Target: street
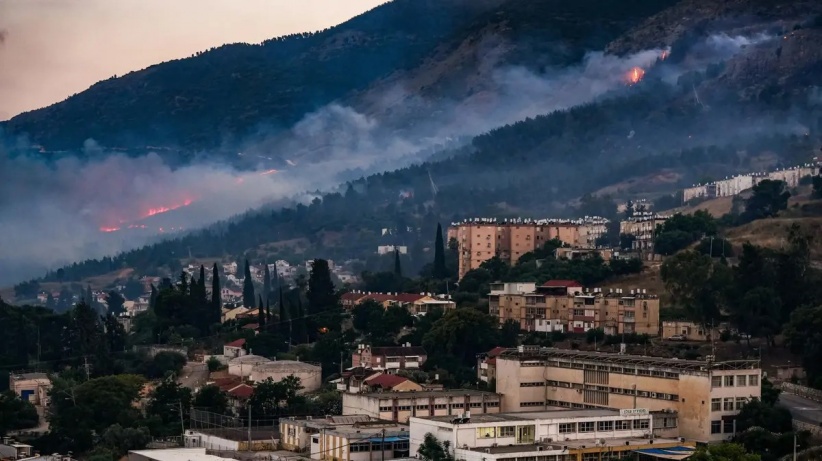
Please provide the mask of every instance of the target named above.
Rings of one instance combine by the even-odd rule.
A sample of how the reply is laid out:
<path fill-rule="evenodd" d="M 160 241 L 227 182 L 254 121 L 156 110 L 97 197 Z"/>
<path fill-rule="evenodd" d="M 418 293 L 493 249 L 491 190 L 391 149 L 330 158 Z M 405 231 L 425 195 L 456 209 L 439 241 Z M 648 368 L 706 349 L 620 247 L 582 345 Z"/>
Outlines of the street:
<path fill-rule="evenodd" d="M 184 387 L 194 390 L 206 384 L 209 375 L 207 366 L 205 363 L 195 362 L 188 362 L 184 367 L 178 380 L 180 384 Z"/>
<path fill-rule="evenodd" d="M 822 404 L 793 394 L 782 392 L 779 397 L 778 404 L 788 409 L 795 420 L 811 424 L 818 425 L 822 424 Z"/>

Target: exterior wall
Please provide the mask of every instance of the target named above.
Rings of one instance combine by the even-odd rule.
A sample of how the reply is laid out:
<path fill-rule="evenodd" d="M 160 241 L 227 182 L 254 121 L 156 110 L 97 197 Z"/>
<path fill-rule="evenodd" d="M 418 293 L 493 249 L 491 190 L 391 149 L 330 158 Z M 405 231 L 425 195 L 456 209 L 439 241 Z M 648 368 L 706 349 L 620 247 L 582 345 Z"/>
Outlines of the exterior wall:
<path fill-rule="evenodd" d="M 212 435 L 195 431 L 187 430 L 185 438 L 185 444 L 186 448 L 204 448 L 208 450 L 227 451 L 235 451 L 240 450 L 240 443 L 235 441 Z"/>
<path fill-rule="evenodd" d="M 459 415 L 468 410 L 473 414 L 500 413 L 501 397 L 495 394 L 464 394 L 457 391 L 442 391 L 434 395 L 428 394 L 400 393 L 360 394 L 343 393 L 343 415 L 367 415 L 375 418 L 402 423 L 406 423 L 410 417 L 421 417 Z"/>
<path fill-rule="evenodd" d="M 35 405 L 39 405 L 48 406 L 47 393 L 51 386 L 51 381 L 47 378 L 24 379 L 18 380 L 12 376 L 10 380 L 11 384 L 10 389 L 23 400 L 26 400 Z M 42 398 L 46 396 L 45 400 Z"/>
<path fill-rule="evenodd" d="M 227 357 L 234 358 L 246 355 L 246 351 L 242 347 L 224 346 L 223 349 L 223 355 Z"/>
<path fill-rule="evenodd" d="M 662 339 L 668 339 L 674 335 L 684 336 L 687 341 L 709 341 L 712 333 L 702 326 L 690 321 L 667 321 L 662 323 Z M 718 329 L 714 329 L 713 333 L 717 338 L 719 334 Z"/>
<path fill-rule="evenodd" d="M 421 367 L 427 359 L 427 355 L 386 356 L 381 354 L 377 355 L 373 353 L 371 347 L 365 347 L 352 353 L 352 365 L 380 370 L 417 369 Z"/>
<path fill-rule="evenodd" d="M 394 392 L 401 392 L 420 391 L 423 389 L 420 385 L 410 380 L 407 380 L 395 386 L 391 390 Z"/>
<path fill-rule="evenodd" d="M 547 366 L 537 360 L 522 362 L 518 359 L 498 357 L 496 362 L 497 370 L 496 391 L 504 396 L 502 412 L 511 412 L 544 410 L 555 405 L 574 408 L 595 407 L 623 409 L 642 408 L 652 411 L 668 411 L 677 413 L 680 436 L 702 442 L 722 440 L 727 438 L 731 433 L 711 433 L 711 422 L 732 419 L 747 399 L 761 396 L 761 371 L 757 369 L 701 372 L 690 372 L 642 367 L 631 368 L 632 373 L 613 372 L 614 367 L 604 361 L 594 369 L 569 368 L 552 365 Z M 734 376 L 735 385 L 712 387 L 712 377 L 720 377 L 723 381 L 725 376 Z M 721 399 L 722 411 L 711 411 L 712 399 Z M 725 410 L 726 399 L 733 399 L 732 408 Z M 745 376 L 744 387 L 737 376 Z"/>
<path fill-rule="evenodd" d="M 667 216 L 653 215 L 648 216 L 639 216 L 630 218 L 620 222 L 620 233 L 635 236 L 632 249 L 637 250 L 653 250 L 653 244 L 656 227 L 663 224 L 668 218 Z"/>
<path fill-rule="evenodd" d="M 323 433 L 311 435 L 310 452 L 310 458 L 316 460 L 333 460 L 356 461 L 369 461 L 389 459 L 395 458 L 394 453 L 394 449 L 359 452 L 353 452 L 350 448 L 351 444 L 357 441 L 337 434 L 332 433 L 327 434 Z M 387 444 L 391 446 L 395 444 Z"/>
<path fill-rule="evenodd" d="M 304 387 L 297 394 L 302 394 L 318 390 L 321 386 L 321 373 L 320 369 L 309 371 L 272 371 L 265 369 L 265 364 L 261 367 L 252 367 L 251 380 L 256 382 L 263 381 L 269 378 L 276 382 L 280 381 L 288 376 L 292 375 L 300 379 L 301 385 Z"/>
<path fill-rule="evenodd" d="M 704 414 L 704 423 L 707 427 L 704 433 L 712 441 L 718 441 L 726 439 L 735 432 L 735 426 L 729 423 L 727 427 L 724 423 L 734 417 L 739 411 L 746 401 L 752 398 L 761 398 L 761 370 L 726 370 L 720 371 L 714 370 L 711 374 L 711 381 L 708 387 L 711 399 L 706 402 L 707 410 Z M 723 423 L 721 433 L 712 433 L 711 424 L 718 421 Z M 715 410 L 716 399 L 721 399 L 721 405 L 720 410 Z M 728 379 L 732 379 L 733 383 L 729 386 Z M 714 384 L 721 380 L 720 387 Z M 727 407 L 730 402 L 732 408 Z M 751 386 L 751 381 L 755 382 Z"/>
<path fill-rule="evenodd" d="M 290 451 L 300 452 L 308 449 L 310 442 L 311 430 L 308 428 L 291 420 L 280 420 L 280 441 L 283 449 Z"/>

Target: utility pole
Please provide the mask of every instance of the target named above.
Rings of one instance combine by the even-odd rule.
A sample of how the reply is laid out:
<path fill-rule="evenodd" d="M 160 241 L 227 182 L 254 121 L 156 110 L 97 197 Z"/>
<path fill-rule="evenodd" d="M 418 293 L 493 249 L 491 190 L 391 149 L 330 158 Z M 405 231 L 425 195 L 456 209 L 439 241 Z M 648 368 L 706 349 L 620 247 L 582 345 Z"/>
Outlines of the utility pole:
<path fill-rule="evenodd" d="M 183 446 L 185 446 L 185 433 L 184 422 L 182 404 L 182 403 L 181 399 L 178 403 L 179 412 L 181 428 L 181 436 L 182 440 L 181 441 Z"/>
<path fill-rule="evenodd" d="M 251 417 L 251 406 L 249 401 L 248 408 L 248 436 L 247 434 L 248 442 L 248 451 L 251 451 L 252 446 Z"/>
<path fill-rule="evenodd" d="M 793 461 L 796 461 L 797 459 L 797 437 L 796 432 L 794 432 L 793 445 L 793 455 L 792 457 Z"/>
<path fill-rule="evenodd" d="M 384 427 L 381 431 L 382 438 L 381 445 L 381 461 L 385 461 L 385 430 Z"/>
<path fill-rule="evenodd" d="M 84 367 L 86 375 L 87 381 L 90 380 L 90 366 L 87 360 L 87 356 L 84 356 Z"/>

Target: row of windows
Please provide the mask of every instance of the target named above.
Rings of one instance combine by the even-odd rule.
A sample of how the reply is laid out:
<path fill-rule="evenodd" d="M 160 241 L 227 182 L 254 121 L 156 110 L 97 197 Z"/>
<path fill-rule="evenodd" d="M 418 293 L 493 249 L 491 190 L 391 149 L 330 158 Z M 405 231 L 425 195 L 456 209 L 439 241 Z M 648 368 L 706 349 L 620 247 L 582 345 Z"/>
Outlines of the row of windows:
<path fill-rule="evenodd" d="M 711 434 L 722 434 L 720 433 L 729 434 L 734 434 L 735 430 L 735 420 L 731 419 L 727 419 L 725 420 L 715 420 L 711 421 Z"/>
<path fill-rule="evenodd" d="M 711 381 L 712 388 L 727 387 L 734 387 L 759 386 L 759 374 L 752 374 L 750 375 L 736 375 L 712 376 Z"/>
<path fill-rule="evenodd" d="M 382 443 L 351 443 L 349 446 L 349 451 L 353 453 L 358 452 L 380 451 L 397 450 L 409 450 L 409 441 L 400 441 L 398 442 L 380 444 Z"/>
<path fill-rule="evenodd" d="M 720 398 L 711 398 L 711 411 L 726 411 L 741 410 L 743 406 L 747 403 L 748 399 L 744 397 L 729 397 L 724 399 Z"/>
<path fill-rule="evenodd" d="M 516 433 L 516 426 L 499 426 L 497 427 L 483 427 L 477 428 L 477 438 L 511 437 L 515 437 Z"/>
<path fill-rule="evenodd" d="M 639 397 L 675 401 L 679 399 L 678 395 L 631 389 L 620 388 L 585 384 L 573 383 L 550 380 L 547 382 L 547 386 L 590 390 L 595 391 L 608 392 L 612 394 L 629 395 L 636 395 Z M 527 386 L 521 386 L 522 387 L 529 387 Z"/>
<path fill-rule="evenodd" d="M 657 377 L 673 379 L 679 379 L 679 374 L 677 373 L 669 372 L 661 370 L 652 370 L 641 368 L 626 367 L 584 364 L 577 362 L 553 361 L 547 362 L 547 366 L 563 368 L 588 369 L 604 370 L 613 373 Z"/>
<path fill-rule="evenodd" d="M 598 431 L 622 431 L 634 429 L 636 430 L 649 429 L 650 423 L 650 419 L 634 419 L 636 420 L 606 421 L 602 421 L 594 422 L 594 421 L 574 423 L 560 423 L 557 431 L 561 434 L 578 433 L 586 433 Z"/>
<path fill-rule="evenodd" d="M 427 404 L 421 405 L 402 405 L 395 407 L 399 411 L 409 411 L 413 409 L 420 410 L 428 410 L 431 406 Z M 446 404 L 436 404 L 432 406 L 436 410 L 448 409 L 450 405 Z M 483 403 L 481 402 L 471 402 L 468 408 L 483 408 Z M 463 409 L 465 405 L 462 403 L 452 403 L 450 406 L 451 409 Z M 379 409 L 382 412 L 387 412 L 395 410 L 393 406 L 380 406 Z M 485 408 L 499 407 L 499 402 L 485 402 Z"/>

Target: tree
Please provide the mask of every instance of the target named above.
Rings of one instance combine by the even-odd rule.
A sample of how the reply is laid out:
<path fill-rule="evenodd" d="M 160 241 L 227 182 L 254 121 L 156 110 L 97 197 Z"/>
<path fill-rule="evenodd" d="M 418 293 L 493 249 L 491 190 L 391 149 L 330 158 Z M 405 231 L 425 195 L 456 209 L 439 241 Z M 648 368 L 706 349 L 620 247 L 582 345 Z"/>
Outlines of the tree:
<path fill-rule="evenodd" d="M 734 443 L 722 443 L 699 447 L 694 454 L 689 457 L 689 461 L 760 461 L 760 456 L 746 452 L 744 446 Z"/>
<path fill-rule="evenodd" d="M 445 260 L 445 251 L 444 242 L 441 224 L 438 223 L 435 240 L 435 249 L 433 268 L 433 277 L 436 279 L 445 279 L 448 275 Z"/>
<path fill-rule="evenodd" d="M 430 433 L 426 433 L 423 442 L 419 447 L 417 453 L 422 461 L 454 461 L 454 457 L 451 450 L 449 441 L 440 442 Z"/>
<path fill-rule="evenodd" d="M 144 364 L 143 373 L 147 378 L 155 379 L 178 376 L 186 363 L 186 357 L 176 352 L 164 351 L 158 353 Z"/>
<path fill-rule="evenodd" d="M 126 298 L 132 300 L 140 296 L 145 292 L 143 284 L 138 280 L 134 278 L 129 278 L 124 285 L 123 294 Z"/>
<path fill-rule="evenodd" d="M 125 298 L 117 292 L 112 290 L 108 292 L 106 298 L 106 302 L 109 314 L 117 316 L 125 312 L 124 306 Z"/>
<path fill-rule="evenodd" d="M 258 323 L 259 331 L 265 331 L 265 326 L 266 318 L 263 303 L 262 295 L 258 295 Z"/>
<path fill-rule="evenodd" d="M 754 186 L 752 196 L 745 201 L 745 210 L 741 216 L 742 222 L 749 222 L 757 219 L 761 219 L 776 216 L 779 211 L 787 209 L 788 201 L 791 195 L 786 189 L 786 183 L 782 181 L 770 180 L 763 180 Z"/>
<path fill-rule="evenodd" d="M 785 343 L 793 353 L 801 354 L 803 366 L 808 376 L 808 381 L 812 386 L 819 387 L 822 382 L 822 306 L 806 306 L 797 309 L 791 314 L 789 322 L 784 326 L 784 335 Z"/>
<path fill-rule="evenodd" d="M 730 274 L 727 267 L 714 263 L 709 256 L 700 254 L 694 251 L 685 251 L 666 259 L 661 268 L 661 276 L 666 288 L 673 298 L 674 302 L 684 307 L 688 312 L 691 319 L 703 325 L 707 325 L 718 318 L 724 299 L 724 291 L 729 282 Z"/>
<path fill-rule="evenodd" d="M 308 309 L 304 323 L 310 340 L 315 338 L 318 330 L 322 329 L 331 330 L 339 329 L 340 325 L 339 300 L 332 280 L 328 261 L 321 259 L 315 259 L 312 263 L 308 283 L 308 290 L 306 294 L 308 301 Z M 302 300 L 298 298 L 297 307 L 301 307 Z M 300 315 L 293 318 L 304 317 Z"/>
<path fill-rule="evenodd" d="M 742 407 L 737 417 L 737 421 L 736 432 L 742 432 L 753 427 L 761 427 L 771 432 L 788 432 L 792 430 L 792 417 L 790 411 L 785 408 L 766 404 L 757 398 L 753 398 Z"/>
<path fill-rule="evenodd" d="M 246 258 L 245 263 L 244 273 L 243 288 L 243 306 L 250 308 L 253 308 L 255 303 L 255 297 L 253 281 L 251 274 L 250 267 L 248 260 Z"/>
<path fill-rule="evenodd" d="M 223 364 L 214 356 L 211 356 L 206 362 L 209 372 L 214 372 L 219 370 L 223 368 Z"/>
<path fill-rule="evenodd" d="M 254 387 L 254 391 L 247 404 L 251 410 L 251 415 L 252 419 L 256 419 L 269 418 L 281 414 L 283 410 L 283 404 L 287 404 L 296 397 L 298 392 L 302 387 L 300 379 L 290 375 L 277 382 L 269 378 L 264 381 L 257 382 Z M 247 415 L 247 410 L 242 413 Z"/>
<path fill-rule="evenodd" d="M 397 277 L 401 278 L 402 276 L 402 272 L 399 251 L 395 249 L 394 252 L 394 273 Z"/>
<path fill-rule="evenodd" d="M 39 421 L 39 417 L 35 407 L 30 402 L 22 400 L 13 391 L 6 391 L 0 394 L 0 436 L 5 436 L 9 431 L 29 428 L 37 426 Z"/>
<path fill-rule="evenodd" d="M 226 394 L 216 385 L 208 385 L 199 389 L 194 397 L 193 404 L 194 408 L 200 409 L 219 414 L 226 415 L 231 415 L 232 413 L 230 409 L 231 407 Z"/>
<path fill-rule="evenodd" d="M 816 199 L 822 199 L 822 174 L 812 177 L 812 197 Z M 819 16 L 822 18 L 822 15 Z"/>
<path fill-rule="evenodd" d="M 450 311 L 433 325 L 423 338 L 423 344 L 429 354 L 429 359 L 438 364 L 452 366 L 462 364 L 468 366 L 475 364 L 477 354 L 489 350 L 497 345 L 498 337 L 498 324 L 496 319 L 474 309 L 458 309 Z"/>
<path fill-rule="evenodd" d="M 774 338 L 780 327 L 781 300 L 775 290 L 769 287 L 758 286 L 747 291 L 739 301 L 732 306 L 732 321 L 735 326 L 748 334 L 748 344 L 750 344 L 750 336 L 764 337 L 774 347 Z"/>
<path fill-rule="evenodd" d="M 211 306 L 212 315 L 211 318 L 211 323 L 220 323 L 222 315 L 221 287 L 218 267 L 215 261 L 212 270 Z"/>
<path fill-rule="evenodd" d="M 132 450 L 137 450 L 144 449 L 151 440 L 151 435 L 147 427 L 124 427 L 119 424 L 114 424 L 105 430 L 101 438 L 101 443 L 104 448 L 110 450 L 114 459 L 119 459 L 126 455 Z"/>
<path fill-rule="evenodd" d="M 520 325 L 518 321 L 509 319 L 504 322 L 500 328 L 498 345 L 504 347 L 517 347 L 520 331 Z"/>
<path fill-rule="evenodd" d="M 263 285 L 264 283 L 263 292 L 263 296 L 267 304 L 270 300 L 272 290 L 270 270 L 268 265 L 266 262 L 264 269 L 264 276 Z"/>
<path fill-rule="evenodd" d="M 197 285 L 197 302 L 201 307 L 205 308 L 208 303 L 206 287 L 205 267 L 201 264 L 199 272 L 199 279 Z"/>
<path fill-rule="evenodd" d="M 149 422 L 152 435 L 162 437 L 180 435 L 182 430 L 181 425 L 181 418 L 185 421 L 189 412 L 192 399 L 190 390 L 182 386 L 173 379 L 166 379 L 149 394 L 149 401 L 146 407 L 146 414 L 154 420 Z"/>

